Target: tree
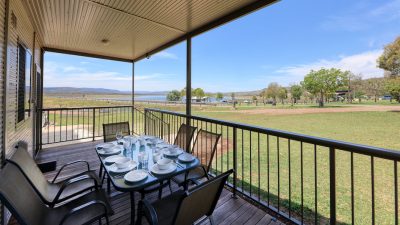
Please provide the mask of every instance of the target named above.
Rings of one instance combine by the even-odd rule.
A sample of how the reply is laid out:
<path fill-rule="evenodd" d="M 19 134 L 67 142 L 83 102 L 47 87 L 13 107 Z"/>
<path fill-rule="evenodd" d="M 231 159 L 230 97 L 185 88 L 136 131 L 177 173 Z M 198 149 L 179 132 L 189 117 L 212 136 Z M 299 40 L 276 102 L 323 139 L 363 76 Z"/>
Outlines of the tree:
<path fill-rule="evenodd" d="M 347 99 L 350 104 L 355 97 L 356 99 L 356 93 L 357 93 L 361 92 L 362 86 L 362 74 L 356 75 L 350 72 L 348 72 L 348 93 Z"/>
<path fill-rule="evenodd" d="M 269 84 L 266 90 L 266 95 L 268 98 L 272 98 L 273 102 L 274 107 L 276 104 L 276 100 L 278 96 L 280 88 L 280 85 L 278 83 L 274 82 Z"/>
<path fill-rule="evenodd" d="M 303 89 L 301 85 L 294 84 L 290 86 L 290 91 L 292 99 L 295 104 L 296 104 L 298 99 L 299 101 L 303 93 Z"/>
<path fill-rule="evenodd" d="M 398 78 L 392 78 L 387 80 L 385 84 L 385 89 L 396 101 L 400 103 L 400 77 L 396 77 Z"/>
<path fill-rule="evenodd" d="M 203 89 L 201 88 L 196 88 L 195 90 L 194 88 L 192 95 L 198 97 L 196 98 L 203 99 L 201 98 L 205 97 L 205 93 Z"/>
<path fill-rule="evenodd" d="M 384 94 L 385 83 L 383 79 L 381 78 L 371 78 L 367 80 L 364 80 L 364 91 L 365 91 L 367 95 L 372 96 L 374 97 L 374 101 L 377 102 L 378 96 Z"/>
<path fill-rule="evenodd" d="M 265 104 L 266 91 L 264 88 L 260 93 L 259 95 L 262 99 L 264 106 Z"/>
<path fill-rule="evenodd" d="M 252 101 L 255 102 L 255 103 L 257 107 L 257 96 L 253 95 L 255 96 L 252 96 Z"/>
<path fill-rule="evenodd" d="M 278 93 L 278 97 L 280 100 L 282 104 L 284 104 L 284 100 L 287 99 L 288 95 L 287 97 L 287 89 L 283 87 L 280 87 Z"/>
<path fill-rule="evenodd" d="M 218 92 L 216 95 L 216 99 L 219 101 L 221 101 L 223 98 L 224 97 L 222 93 Z"/>
<path fill-rule="evenodd" d="M 394 42 L 389 44 L 384 47 L 384 51 L 382 55 L 378 58 L 377 63 L 378 63 L 378 67 L 390 72 L 390 76 L 399 76 L 400 74 L 400 37 L 398 37 Z"/>
<path fill-rule="evenodd" d="M 324 106 L 324 99 L 328 93 L 329 94 L 334 93 L 337 89 L 343 87 L 347 84 L 348 78 L 348 72 L 343 72 L 339 69 L 332 68 L 330 69 L 325 69 L 323 68 L 317 71 L 311 70 L 310 73 L 305 76 L 302 85 L 306 90 L 315 95 L 319 95 L 319 106 L 322 107 Z"/>
<path fill-rule="evenodd" d="M 167 100 L 170 101 L 179 101 L 181 97 L 181 93 L 177 90 L 174 90 L 170 91 L 167 95 Z"/>

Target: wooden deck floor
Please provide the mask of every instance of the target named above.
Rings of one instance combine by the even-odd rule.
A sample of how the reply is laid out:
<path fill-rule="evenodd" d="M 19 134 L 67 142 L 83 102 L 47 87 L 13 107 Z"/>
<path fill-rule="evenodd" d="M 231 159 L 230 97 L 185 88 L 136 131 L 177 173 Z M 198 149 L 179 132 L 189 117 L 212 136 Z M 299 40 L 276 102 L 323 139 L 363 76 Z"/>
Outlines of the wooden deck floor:
<path fill-rule="evenodd" d="M 224 190 L 220 198 L 216 209 L 213 214 L 215 222 L 218 224 L 261 224 L 265 225 L 269 224 L 273 225 L 284 224 L 267 214 L 266 212 L 260 209 L 240 198 L 235 199 L 231 197 L 232 193 L 228 190 Z M 36 160 L 40 162 L 56 160 L 58 168 L 65 163 L 76 160 L 85 160 L 89 161 L 92 168 L 99 169 L 99 159 L 94 151 L 94 147 L 97 142 L 88 142 L 69 145 L 67 145 L 49 148 L 41 151 Z M 129 224 L 130 220 L 130 202 L 128 193 L 122 193 L 111 188 L 111 193 L 110 194 L 113 210 L 114 208 L 115 214 L 110 219 L 111 224 Z M 65 171 L 64 175 L 68 175 L 80 169 L 76 167 Z M 145 197 L 151 201 L 156 200 L 156 194 L 152 194 Z M 56 174 L 51 172 L 45 175 L 50 179 Z M 164 195 L 168 195 L 169 192 L 166 188 Z M 208 220 L 199 224 L 209 224 Z M 136 199 L 140 199 L 139 194 Z M 179 187 L 173 187 L 177 189 Z"/>

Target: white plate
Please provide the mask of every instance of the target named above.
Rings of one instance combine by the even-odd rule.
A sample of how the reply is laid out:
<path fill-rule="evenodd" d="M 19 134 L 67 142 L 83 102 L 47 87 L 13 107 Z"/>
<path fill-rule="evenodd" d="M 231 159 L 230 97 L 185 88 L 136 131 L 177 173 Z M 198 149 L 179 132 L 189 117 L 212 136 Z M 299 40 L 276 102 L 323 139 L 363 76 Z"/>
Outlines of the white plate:
<path fill-rule="evenodd" d="M 103 156 L 112 155 L 119 154 L 123 148 L 122 146 L 115 146 L 111 149 L 112 150 L 107 152 L 102 149 L 98 150 L 97 150 L 100 155 L 105 155 Z"/>
<path fill-rule="evenodd" d="M 106 158 L 105 158 L 104 162 L 108 164 L 116 163 L 114 162 L 118 160 L 118 159 L 125 158 L 121 155 L 112 155 L 114 156 L 110 156 Z"/>
<path fill-rule="evenodd" d="M 135 171 L 128 172 L 128 173 L 124 175 L 124 179 L 128 182 L 138 182 L 143 180 L 147 178 L 148 174 L 148 173 L 142 170 L 133 170 Z"/>
<path fill-rule="evenodd" d="M 160 143 L 162 144 L 157 144 L 157 147 L 160 148 L 167 148 L 171 145 L 164 143 Z"/>
<path fill-rule="evenodd" d="M 115 144 L 113 143 L 103 143 L 96 145 L 96 149 L 100 149 L 111 148 L 115 146 Z"/>
<path fill-rule="evenodd" d="M 171 173 L 176 170 L 177 166 L 176 164 L 172 163 L 171 163 L 169 167 L 170 168 L 168 168 L 164 170 L 159 169 L 157 164 L 154 164 L 151 169 L 151 172 L 158 175 L 162 175 Z"/>
<path fill-rule="evenodd" d="M 135 161 L 131 161 L 128 167 L 121 169 L 120 169 L 114 164 L 113 164 L 109 166 L 108 167 L 109 171 L 113 173 L 122 173 L 127 172 L 134 169 L 135 167 L 136 169 L 137 163 Z"/>
<path fill-rule="evenodd" d="M 178 159 L 183 162 L 192 162 L 195 158 L 196 157 L 190 154 L 186 153 L 184 154 L 182 154 L 178 156 Z"/>
<path fill-rule="evenodd" d="M 183 150 L 181 149 L 177 149 L 175 153 L 171 153 L 169 150 L 165 150 L 164 153 L 164 155 L 171 157 L 175 157 L 183 153 Z"/>

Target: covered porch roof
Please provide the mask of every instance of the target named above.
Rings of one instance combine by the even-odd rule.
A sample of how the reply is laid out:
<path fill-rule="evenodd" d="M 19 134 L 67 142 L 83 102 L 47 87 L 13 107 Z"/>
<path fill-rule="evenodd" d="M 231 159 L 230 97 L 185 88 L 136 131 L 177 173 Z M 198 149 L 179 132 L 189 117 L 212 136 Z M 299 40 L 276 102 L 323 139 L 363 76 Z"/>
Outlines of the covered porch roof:
<path fill-rule="evenodd" d="M 199 1 L 175 0 L 168 1 L 146 0 L 139 0 L 135 1 L 127 0 L 112 1 L 108 0 L 58 0 L 52 1 L 30 0 L 25 2 L 27 10 L 30 14 L 45 50 L 132 62 L 137 61 L 180 42 L 221 25 L 249 13 L 276 2 L 278 0 L 232 0 L 228 1 L 218 0 L 203 0 Z"/>

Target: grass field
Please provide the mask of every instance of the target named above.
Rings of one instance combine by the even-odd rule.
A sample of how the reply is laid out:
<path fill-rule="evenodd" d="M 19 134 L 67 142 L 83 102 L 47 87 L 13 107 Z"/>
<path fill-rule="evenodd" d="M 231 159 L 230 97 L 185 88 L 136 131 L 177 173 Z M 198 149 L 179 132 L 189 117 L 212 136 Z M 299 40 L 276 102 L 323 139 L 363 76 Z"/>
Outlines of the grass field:
<path fill-rule="evenodd" d="M 328 149 L 319 146 L 314 156 L 314 146 L 304 143 L 302 151 L 299 143 L 291 140 L 289 152 L 287 139 L 278 140 L 274 137 L 270 137 L 268 147 L 265 135 L 251 137 L 249 132 L 238 133 L 238 143 L 240 143 L 238 150 L 238 178 L 244 182 L 239 182 L 239 187 L 258 196 L 258 185 L 260 189 L 260 199 L 267 201 L 269 192 L 270 203 L 277 206 L 278 194 L 282 210 L 287 211 L 289 204 L 289 192 L 292 201 L 291 208 L 299 215 L 301 207 L 301 188 L 303 183 L 304 196 L 303 196 L 306 221 L 312 221 L 315 211 L 315 193 L 314 188 L 317 184 L 317 200 L 318 219 L 320 223 L 326 223 L 329 216 L 329 166 Z M 265 114 L 269 109 L 296 110 L 308 109 L 313 110 L 316 105 L 297 105 L 293 107 L 289 105 L 274 107 L 270 106 L 240 105 L 236 110 L 231 107 L 197 106 L 192 109 L 195 115 L 237 122 L 321 137 L 396 150 L 400 150 L 400 143 L 397 139 L 400 135 L 400 111 L 394 110 L 344 112 L 304 113 L 282 114 L 278 111 L 272 114 Z M 380 159 L 374 159 L 375 197 L 375 224 L 394 224 L 394 182 L 393 162 Z M 366 156 L 354 154 L 355 224 L 371 224 L 371 203 L 371 158 Z M 337 219 L 344 224 L 351 224 L 350 153 L 340 151 L 336 152 L 337 205 Z M 107 106 L 121 104 L 116 102 L 77 100 L 65 100 L 60 103 L 60 99 L 51 99 L 52 102 L 66 106 Z M 214 167 L 220 171 L 232 166 L 232 154 L 226 153 L 218 153 L 216 163 L 221 162 Z M 176 105 L 139 104 L 138 107 L 161 108 L 168 110 L 184 112 L 184 105 Z M 347 109 L 353 105 L 338 103 L 328 105 L 332 110 L 341 109 Z M 225 140 L 229 141 L 232 137 L 232 133 L 228 134 L 222 132 Z M 318 182 L 315 184 L 315 165 L 318 169 Z M 398 106 L 386 102 L 380 106 Z M 372 103 L 360 104 L 368 107 Z M 301 182 L 301 172 L 303 172 L 303 182 Z M 289 186 L 289 170 L 291 182 Z M 289 156 L 291 164 L 289 169 Z M 315 155 L 317 164 L 314 163 Z M 300 169 L 303 163 L 303 171 Z M 259 152 L 253 149 L 260 149 Z"/>

